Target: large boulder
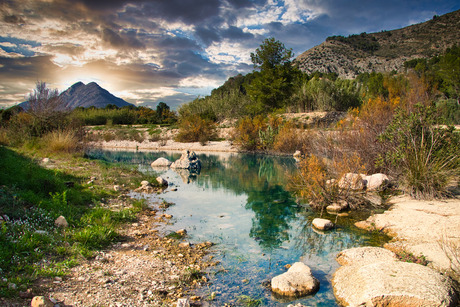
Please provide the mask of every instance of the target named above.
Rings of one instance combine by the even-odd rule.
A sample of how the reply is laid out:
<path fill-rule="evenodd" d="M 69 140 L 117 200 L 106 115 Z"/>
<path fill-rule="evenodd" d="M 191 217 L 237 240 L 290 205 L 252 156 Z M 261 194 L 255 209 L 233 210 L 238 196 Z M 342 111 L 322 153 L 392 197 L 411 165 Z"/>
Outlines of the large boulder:
<path fill-rule="evenodd" d="M 177 160 L 169 166 L 172 168 L 177 169 L 201 170 L 201 162 L 198 158 L 194 152 L 191 152 L 187 150 L 182 154 L 180 159 Z"/>
<path fill-rule="evenodd" d="M 153 168 L 158 167 L 169 167 L 172 163 L 172 162 L 165 158 L 159 157 L 161 158 L 156 159 L 155 161 L 151 163 L 151 167 Z"/>
<path fill-rule="evenodd" d="M 283 296 L 294 297 L 298 297 L 307 295 L 316 292 L 319 288 L 319 282 L 312 274 L 310 268 L 306 265 L 300 262 L 296 262 L 290 267 L 288 271 L 271 279 L 271 288 L 273 292 Z"/>
<path fill-rule="evenodd" d="M 370 191 L 378 190 L 388 185 L 389 181 L 389 179 L 387 175 L 381 173 L 377 173 L 369 176 L 364 176 L 363 180 L 367 190 Z"/>
<path fill-rule="evenodd" d="M 395 261 L 398 259 L 395 254 L 391 251 L 384 248 L 376 247 L 357 247 L 341 251 L 336 257 L 336 261 L 341 265 L 350 265 L 357 264 L 364 265 L 364 264 L 380 262 L 385 261 Z"/>
<path fill-rule="evenodd" d="M 456 306 L 458 300 L 450 280 L 445 276 L 427 267 L 417 264 L 398 261 L 396 255 L 392 252 L 383 248 L 373 247 L 359 247 L 345 250 L 339 253 L 336 259 L 338 263 L 342 265 L 334 274 L 332 282 L 335 296 L 341 305 L 348 306 Z"/>

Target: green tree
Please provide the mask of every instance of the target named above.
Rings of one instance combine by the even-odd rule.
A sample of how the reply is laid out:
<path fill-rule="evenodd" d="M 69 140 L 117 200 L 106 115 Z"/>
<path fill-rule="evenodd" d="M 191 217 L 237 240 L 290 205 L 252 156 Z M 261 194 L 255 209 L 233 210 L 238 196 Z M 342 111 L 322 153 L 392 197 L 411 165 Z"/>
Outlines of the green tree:
<path fill-rule="evenodd" d="M 267 38 L 254 53 L 251 53 L 251 59 L 254 65 L 254 68 L 260 70 L 254 72 L 254 78 L 248 88 L 248 93 L 255 104 L 248 106 L 248 112 L 254 114 L 268 113 L 285 106 L 293 91 L 294 87 L 293 82 L 298 74 L 301 74 L 300 70 L 292 65 L 290 60 L 293 56 L 292 49 L 287 49 L 283 43 L 272 38 Z"/>

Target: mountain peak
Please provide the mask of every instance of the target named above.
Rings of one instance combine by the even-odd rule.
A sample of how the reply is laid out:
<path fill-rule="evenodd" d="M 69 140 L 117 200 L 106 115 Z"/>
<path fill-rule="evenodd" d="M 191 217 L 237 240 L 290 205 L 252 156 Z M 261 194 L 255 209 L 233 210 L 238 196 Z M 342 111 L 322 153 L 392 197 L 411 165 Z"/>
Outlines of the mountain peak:
<path fill-rule="evenodd" d="M 67 89 L 66 91 L 62 92 L 60 96 L 64 103 L 66 108 L 73 109 L 78 107 L 82 107 L 86 108 L 91 107 L 103 108 L 109 104 L 115 105 L 119 107 L 129 106 L 133 105 L 113 95 L 109 92 L 101 87 L 95 82 L 91 82 L 86 85 L 81 82 L 77 82 Z"/>

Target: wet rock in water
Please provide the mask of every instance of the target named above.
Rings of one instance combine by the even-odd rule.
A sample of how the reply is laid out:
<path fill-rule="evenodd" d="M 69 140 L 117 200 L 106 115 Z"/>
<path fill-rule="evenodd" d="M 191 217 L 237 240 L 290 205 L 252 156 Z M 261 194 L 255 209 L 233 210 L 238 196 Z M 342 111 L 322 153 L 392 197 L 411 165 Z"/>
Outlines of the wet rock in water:
<path fill-rule="evenodd" d="M 326 210 L 329 212 L 335 212 L 333 213 L 341 212 L 347 209 L 348 208 L 348 204 L 345 202 L 341 202 L 337 203 L 334 203 L 326 207 Z"/>
<path fill-rule="evenodd" d="M 357 263 L 340 267 L 334 274 L 332 282 L 335 296 L 340 305 L 349 306 L 457 306 L 458 300 L 456 296 L 451 282 L 449 278 L 427 267 L 417 264 L 398 261 L 382 261 L 374 263 L 368 263 L 364 265 Z"/>
<path fill-rule="evenodd" d="M 319 288 L 319 282 L 312 274 L 310 268 L 303 263 L 297 262 L 290 267 L 288 271 L 271 279 L 271 288 L 273 292 L 283 296 L 294 297 L 298 297 L 307 295 L 316 292 Z"/>
<path fill-rule="evenodd" d="M 161 177 L 157 177 L 156 179 L 159 184 L 159 185 L 164 187 L 168 186 L 168 181 L 165 179 Z"/>
<path fill-rule="evenodd" d="M 165 158 L 161 157 L 159 158 L 150 164 L 152 168 L 157 167 L 169 167 L 172 163 L 172 162 Z"/>
<path fill-rule="evenodd" d="M 316 229 L 323 230 L 328 230 L 334 228 L 334 224 L 330 221 L 331 220 L 319 218 L 315 218 L 312 222 L 312 224 Z"/>
<path fill-rule="evenodd" d="M 177 160 L 169 166 L 172 168 L 175 169 L 186 169 L 199 171 L 201 168 L 201 162 L 196 155 L 195 152 L 191 152 L 187 150 L 187 151 L 183 152 L 180 159 Z"/>
<path fill-rule="evenodd" d="M 55 225 L 58 227 L 66 228 L 68 227 L 68 223 L 65 218 L 64 216 L 59 216 L 55 221 Z"/>
<path fill-rule="evenodd" d="M 376 247 L 358 247 L 356 248 L 352 248 L 345 250 L 341 251 L 336 257 L 336 261 L 341 265 L 349 265 L 358 264 L 363 265 L 369 263 L 373 263 L 385 261 L 394 261 L 398 260 L 396 254 L 391 251 L 384 248 Z"/>
<path fill-rule="evenodd" d="M 53 307 L 54 305 L 49 299 L 43 296 L 36 296 L 32 299 L 31 303 L 31 307 Z"/>

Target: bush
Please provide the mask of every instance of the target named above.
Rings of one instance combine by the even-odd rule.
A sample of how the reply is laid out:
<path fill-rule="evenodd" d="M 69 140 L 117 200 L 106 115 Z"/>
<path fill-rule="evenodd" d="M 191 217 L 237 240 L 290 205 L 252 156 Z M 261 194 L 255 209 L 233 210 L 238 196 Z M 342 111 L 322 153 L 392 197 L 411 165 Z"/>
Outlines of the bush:
<path fill-rule="evenodd" d="M 207 119 L 203 119 L 197 115 L 191 115 L 180 119 L 179 124 L 179 131 L 176 137 L 176 141 L 181 142 L 199 142 L 203 145 L 209 141 L 213 140 L 217 138 L 216 124 L 212 121 Z"/>
<path fill-rule="evenodd" d="M 300 160 L 297 173 L 291 179 L 291 189 L 298 193 L 301 197 L 305 198 L 313 209 L 322 211 L 325 207 L 331 204 L 341 202 L 345 202 L 352 208 L 359 205 L 359 199 L 353 197 L 350 189 L 341 189 L 338 185 L 338 180 L 347 173 L 362 173 L 364 169 L 359 157 L 356 155 L 343 156 L 337 159 L 327 161 L 314 155 L 310 155 Z"/>
<path fill-rule="evenodd" d="M 308 140 L 305 133 L 300 129 L 297 128 L 295 124 L 291 122 L 286 122 L 288 123 L 283 124 L 276 137 L 273 145 L 273 149 L 278 152 L 287 153 L 291 154 L 298 150 L 302 150 L 308 146 Z"/>
<path fill-rule="evenodd" d="M 393 120 L 379 140 L 388 148 L 382 157 L 382 161 L 388 163 L 391 172 L 399 178 L 402 189 L 413 197 L 419 199 L 427 199 L 447 196 L 448 192 L 447 187 L 452 181 L 457 180 L 460 173 L 460 134 L 452 127 L 446 127 L 439 126 L 439 119 L 433 106 L 416 105 L 411 113 L 403 109 L 399 109 Z"/>
<path fill-rule="evenodd" d="M 43 137 L 42 141 L 45 145 L 46 150 L 53 152 L 63 152 L 70 153 L 74 152 L 78 149 L 79 145 L 79 139 L 76 132 L 72 130 L 56 130 L 47 134 Z"/>

